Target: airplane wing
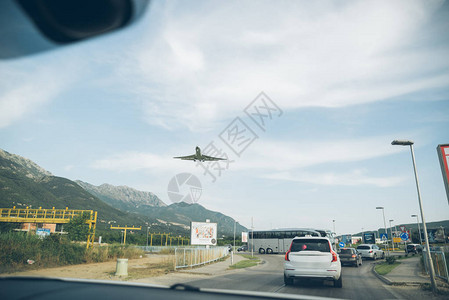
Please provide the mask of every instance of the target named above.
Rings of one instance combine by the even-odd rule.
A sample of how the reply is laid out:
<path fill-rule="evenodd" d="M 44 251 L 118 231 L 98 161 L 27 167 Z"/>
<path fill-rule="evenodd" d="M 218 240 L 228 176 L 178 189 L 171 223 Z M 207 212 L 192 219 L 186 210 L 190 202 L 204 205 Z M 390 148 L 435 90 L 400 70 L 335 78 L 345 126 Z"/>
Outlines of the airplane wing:
<path fill-rule="evenodd" d="M 189 155 L 189 156 L 174 157 L 172 157 L 176 159 L 187 160 L 195 160 L 196 158 L 196 156 L 194 155 Z"/>
<path fill-rule="evenodd" d="M 224 158 L 212 157 L 210 156 L 202 155 L 202 159 L 205 161 L 214 161 L 223 160 L 227 160 Z"/>

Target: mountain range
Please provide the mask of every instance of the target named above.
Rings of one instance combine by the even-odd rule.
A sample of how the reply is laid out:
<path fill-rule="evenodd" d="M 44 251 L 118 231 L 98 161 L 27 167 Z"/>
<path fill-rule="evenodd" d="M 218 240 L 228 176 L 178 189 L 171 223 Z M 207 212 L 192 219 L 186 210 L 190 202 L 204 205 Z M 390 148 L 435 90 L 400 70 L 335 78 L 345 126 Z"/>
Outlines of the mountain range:
<path fill-rule="evenodd" d="M 5 151 L 0 148 L 0 207 L 7 208 L 15 207 L 50 208 L 62 208 L 94 210 L 98 211 L 98 217 L 97 228 L 109 229 L 109 224 L 135 226 L 151 226 L 152 231 L 169 231 L 174 233 L 187 235 L 191 221 L 204 221 L 208 219 L 212 222 L 218 223 L 218 234 L 223 235 L 232 235 L 234 230 L 234 219 L 221 213 L 209 210 L 198 204 L 176 203 L 167 205 L 153 193 L 141 191 L 125 186 L 115 186 L 108 184 L 97 186 L 79 180 L 73 181 L 66 178 L 55 176 L 29 159 Z M 236 224 L 236 232 L 248 231 L 245 227 Z"/>

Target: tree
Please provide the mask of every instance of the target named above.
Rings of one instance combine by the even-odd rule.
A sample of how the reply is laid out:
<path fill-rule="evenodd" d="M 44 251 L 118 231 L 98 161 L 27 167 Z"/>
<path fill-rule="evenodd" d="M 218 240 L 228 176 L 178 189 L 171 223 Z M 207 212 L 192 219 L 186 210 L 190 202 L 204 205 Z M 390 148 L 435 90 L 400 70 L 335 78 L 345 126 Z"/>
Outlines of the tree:
<path fill-rule="evenodd" d="M 86 222 L 89 218 L 90 217 L 88 213 L 84 213 L 81 215 L 79 215 L 71 219 L 69 223 L 66 224 L 65 228 L 68 233 L 68 237 L 70 240 L 79 241 L 83 241 L 87 240 L 87 237 L 89 233 L 89 228 L 87 223 L 86 225 Z"/>

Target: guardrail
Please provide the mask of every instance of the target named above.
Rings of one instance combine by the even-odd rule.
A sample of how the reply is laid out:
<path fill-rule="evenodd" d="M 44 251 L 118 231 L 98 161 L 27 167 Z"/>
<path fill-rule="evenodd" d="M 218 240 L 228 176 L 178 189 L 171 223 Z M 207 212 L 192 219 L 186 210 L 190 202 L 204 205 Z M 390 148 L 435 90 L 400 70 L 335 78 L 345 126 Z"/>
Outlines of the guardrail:
<path fill-rule="evenodd" d="M 436 276 L 445 280 L 449 282 L 448 262 L 446 258 L 446 254 L 449 258 L 449 254 L 441 251 L 432 251 L 431 249 L 430 254 L 432 259 L 435 272 Z M 423 252 L 423 259 L 426 272 L 429 274 L 428 267 L 428 262 L 426 253 L 426 249 L 424 249 Z"/>
<path fill-rule="evenodd" d="M 175 270 L 177 269 L 190 267 L 202 265 L 215 261 L 227 256 L 229 253 L 229 248 L 227 247 L 195 248 L 187 248 L 176 248 L 175 251 L 174 266 Z"/>

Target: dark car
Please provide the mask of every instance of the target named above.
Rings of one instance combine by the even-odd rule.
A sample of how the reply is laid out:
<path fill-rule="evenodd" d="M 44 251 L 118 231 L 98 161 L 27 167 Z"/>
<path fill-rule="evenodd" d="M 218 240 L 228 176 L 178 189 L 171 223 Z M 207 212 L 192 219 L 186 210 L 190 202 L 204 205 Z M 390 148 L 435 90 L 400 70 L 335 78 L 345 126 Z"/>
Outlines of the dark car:
<path fill-rule="evenodd" d="M 416 254 L 421 253 L 423 249 L 421 245 L 419 244 L 408 244 L 406 247 L 405 251 L 407 254 L 410 253 Z"/>
<path fill-rule="evenodd" d="M 246 245 L 244 245 L 240 247 L 236 250 L 239 252 L 243 251 L 247 251 L 248 250 L 248 246 Z"/>
<path fill-rule="evenodd" d="M 340 260 L 342 265 L 352 265 L 356 267 L 362 265 L 362 257 L 361 255 L 356 249 L 352 248 L 341 248 L 339 254 Z"/>

